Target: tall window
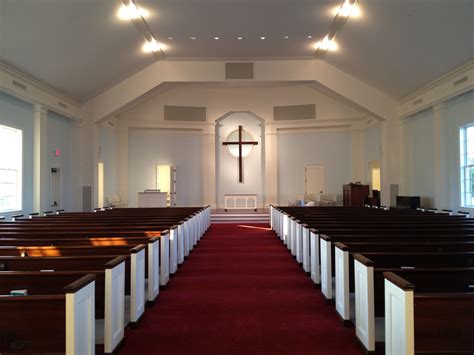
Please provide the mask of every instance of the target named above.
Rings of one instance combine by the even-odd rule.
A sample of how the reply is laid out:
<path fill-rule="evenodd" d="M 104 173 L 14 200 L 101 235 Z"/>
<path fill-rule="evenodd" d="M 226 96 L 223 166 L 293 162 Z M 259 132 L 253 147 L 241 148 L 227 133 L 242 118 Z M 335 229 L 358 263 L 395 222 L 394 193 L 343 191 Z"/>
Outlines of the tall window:
<path fill-rule="evenodd" d="M 4 212 L 21 210 L 22 206 L 22 131 L 20 130 L 5 126 L 0 125 L 0 212 Z"/>
<path fill-rule="evenodd" d="M 462 205 L 466 207 L 474 207 L 474 124 L 460 128 L 460 151 L 461 173 L 461 197 Z"/>

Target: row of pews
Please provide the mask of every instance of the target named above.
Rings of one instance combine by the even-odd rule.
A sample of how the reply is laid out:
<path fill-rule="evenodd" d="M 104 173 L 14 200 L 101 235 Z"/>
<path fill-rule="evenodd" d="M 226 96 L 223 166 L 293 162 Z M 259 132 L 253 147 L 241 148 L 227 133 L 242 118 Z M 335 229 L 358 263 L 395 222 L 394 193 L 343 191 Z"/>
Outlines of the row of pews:
<path fill-rule="evenodd" d="M 330 207 L 283 207 L 271 206 L 271 227 L 318 287 L 329 303 L 334 303 L 338 314 L 346 325 L 354 324 L 357 339 L 366 351 L 395 355 L 421 353 L 474 353 L 474 220 L 462 215 L 453 215 L 412 210 Z"/>
<path fill-rule="evenodd" d="M 166 285 L 210 226 L 210 207 L 200 208 L 127 208 L 99 210 L 89 213 L 63 213 L 31 216 L 27 218 L 16 217 L 14 222 L 0 221 L 0 354 L 15 353 L 64 353 L 81 355 L 99 353 L 113 354 L 124 340 L 124 327 L 137 327 L 145 312 L 146 306 L 153 306 L 162 287 Z"/>

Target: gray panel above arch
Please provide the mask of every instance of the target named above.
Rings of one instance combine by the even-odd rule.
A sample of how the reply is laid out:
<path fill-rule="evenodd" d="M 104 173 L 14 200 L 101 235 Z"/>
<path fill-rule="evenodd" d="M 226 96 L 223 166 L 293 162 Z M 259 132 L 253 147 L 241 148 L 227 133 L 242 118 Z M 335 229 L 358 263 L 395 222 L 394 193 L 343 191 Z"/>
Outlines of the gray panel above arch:
<path fill-rule="evenodd" d="M 304 105 L 279 106 L 274 106 L 274 121 L 280 121 L 301 120 L 312 120 L 316 118 L 315 108 L 315 104 L 308 104 Z"/>
<path fill-rule="evenodd" d="M 207 112 L 206 107 L 177 106 L 172 106 L 164 105 L 164 120 L 169 121 L 180 121 L 201 122 L 206 122 Z"/>
<path fill-rule="evenodd" d="M 234 62 L 232 63 L 225 63 L 225 79 L 254 79 L 254 66 L 253 62 Z"/>

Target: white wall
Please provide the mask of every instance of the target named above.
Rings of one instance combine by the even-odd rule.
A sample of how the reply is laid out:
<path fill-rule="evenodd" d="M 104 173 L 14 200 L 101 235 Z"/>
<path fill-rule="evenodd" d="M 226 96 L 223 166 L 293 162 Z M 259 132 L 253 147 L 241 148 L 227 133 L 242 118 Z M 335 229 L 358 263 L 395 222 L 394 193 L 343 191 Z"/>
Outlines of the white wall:
<path fill-rule="evenodd" d="M 365 179 L 365 183 L 370 184 L 372 179 L 371 174 L 369 167 L 370 162 L 375 161 L 381 161 L 382 156 L 381 155 L 382 142 L 381 141 L 381 123 L 377 123 L 365 129 L 364 136 L 364 165 Z"/>
<path fill-rule="evenodd" d="M 67 118 L 50 111 L 48 111 L 47 135 L 48 139 L 48 177 L 50 177 L 50 172 L 51 168 L 57 168 L 61 169 L 61 188 L 62 204 L 60 207 L 68 211 L 77 210 L 80 205 L 77 200 L 80 198 L 79 189 L 79 170 L 78 166 L 79 156 L 79 148 L 73 145 L 73 137 L 75 133 L 75 129 L 73 126 L 73 121 Z M 47 197 L 49 202 L 50 181 L 46 181 L 46 185 Z M 60 157 L 54 156 L 53 151 L 58 148 L 60 152 Z"/>
<path fill-rule="evenodd" d="M 441 178 L 444 178 L 446 188 L 443 194 L 442 198 L 446 200 L 452 209 L 471 210 L 471 215 L 474 211 L 474 209 L 467 209 L 461 206 L 460 189 L 460 152 L 459 129 L 465 125 L 474 123 L 474 91 L 472 91 L 447 101 L 442 116 L 442 127 L 443 133 L 441 143 L 443 145 L 442 156 L 442 165 L 441 170 L 447 175 Z"/>
<path fill-rule="evenodd" d="M 219 206 L 224 206 L 224 193 L 258 194 L 258 199 L 257 203 L 260 208 L 263 204 L 263 194 L 264 188 L 263 183 L 262 152 L 263 148 L 261 135 L 262 131 L 261 124 L 262 122 L 249 113 L 239 112 L 230 115 L 219 121 L 219 134 L 218 143 L 219 159 L 217 165 L 218 176 L 217 180 L 218 190 L 217 194 Z M 226 141 L 229 134 L 238 129 L 239 124 L 252 136 L 253 140 L 259 143 L 255 146 L 249 156 L 243 159 L 243 183 L 238 183 L 238 159 L 230 155 L 226 148 L 222 143 Z"/>
<path fill-rule="evenodd" d="M 305 191 L 305 166 L 312 164 L 323 164 L 325 167 L 325 193 L 338 195 L 340 201 L 342 194 L 342 185 L 349 183 L 351 179 L 351 133 L 348 131 L 341 132 L 288 133 L 283 133 L 278 135 L 278 189 L 279 203 L 283 205 L 288 204 L 289 201 L 294 201 L 298 195 L 303 195 Z"/>
<path fill-rule="evenodd" d="M 7 94 L 0 92 L 0 124 L 16 128 L 17 129 L 21 129 L 23 133 L 23 178 L 22 200 L 23 213 L 29 213 L 32 211 L 33 195 L 33 107 L 32 105 Z M 2 215 L 8 216 L 13 213 L 8 214 L 2 213 Z M 7 154 L 7 152 L 0 152 L 0 154 Z"/>
<path fill-rule="evenodd" d="M 117 132 L 116 128 L 105 123 L 104 125 L 99 128 L 99 160 L 104 163 L 104 198 L 117 195 L 118 194 L 117 179 Z"/>
<path fill-rule="evenodd" d="M 430 109 L 421 112 L 409 118 L 405 126 L 405 146 L 406 176 L 407 189 L 410 195 L 421 196 L 421 205 L 425 207 L 435 207 L 434 156 L 434 140 L 433 111 Z"/>
<path fill-rule="evenodd" d="M 434 207 L 440 209 L 469 210 L 461 206 L 460 189 L 460 153 L 459 130 L 462 126 L 474 122 L 474 92 L 472 91 L 446 101 L 438 109 L 438 114 L 431 108 L 406 118 L 404 130 L 405 137 L 405 172 L 406 190 L 412 195 L 418 195 L 422 197 L 422 207 Z M 441 128 L 437 137 L 434 127 L 436 113 L 441 116 Z M 439 173 L 435 168 L 436 158 L 440 163 Z M 437 148 L 440 152 L 439 157 L 434 154 Z M 438 192 L 435 191 L 437 182 L 440 187 Z"/>
<path fill-rule="evenodd" d="M 177 171 L 176 176 L 176 206 L 197 206 L 202 205 L 202 178 L 203 174 L 202 167 L 202 138 L 200 134 L 151 129 L 131 129 L 129 138 L 130 154 L 130 180 L 129 206 L 137 206 L 137 192 L 156 187 L 156 165 L 160 164 L 167 165 L 174 165 Z"/>

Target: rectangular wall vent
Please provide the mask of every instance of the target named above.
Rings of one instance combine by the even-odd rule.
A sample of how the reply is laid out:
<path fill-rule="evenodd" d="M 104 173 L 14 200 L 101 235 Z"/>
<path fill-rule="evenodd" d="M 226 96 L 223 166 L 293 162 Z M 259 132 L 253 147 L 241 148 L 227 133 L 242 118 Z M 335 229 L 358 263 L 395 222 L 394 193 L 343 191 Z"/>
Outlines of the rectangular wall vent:
<path fill-rule="evenodd" d="M 63 107 L 61 108 L 67 109 L 68 107 L 68 105 L 64 103 L 59 101 L 58 104 L 58 106 Z"/>
<path fill-rule="evenodd" d="M 277 121 L 302 120 L 316 119 L 315 112 L 315 104 L 309 104 L 305 105 L 301 105 L 281 106 L 274 106 L 274 120 Z"/>
<path fill-rule="evenodd" d="M 235 62 L 233 63 L 225 63 L 225 79 L 254 79 L 254 63 L 250 62 Z"/>
<path fill-rule="evenodd" d="M 423 100 L 422 98 L 421 98 L 419 99 L 418 99 L 412 102 L 414 103 L 411 104 L 416 105 L 420 104 Z"/>
<path fill-rule="evenodd" d="M 206 111 L 206 107 L 199 107 L 177 106 L 170 106 L 164 105 L 164 120 L 169 121 L 179 121 L 202 122 L 206 122 L 206 118 L 207 116 Z"/>
<path fill-rule="evenodd" d="M 453 82 L 453 85 L 456 86 L 465 82 L 468 80 L 468 76 L 467 75 Z"/>
<path fill-rule="evenodd" d="M 14 86 L 26 91 L 27 90 L 27 86 L 17 81 L 13 80 L 12 79 L 12 83 Z"/>
<path fill-rule="evenodd" d="M 107 124 L 113 127 L 116 126 L 113 124 L 115 123 L 111 121 L 107 121 Z"/>

